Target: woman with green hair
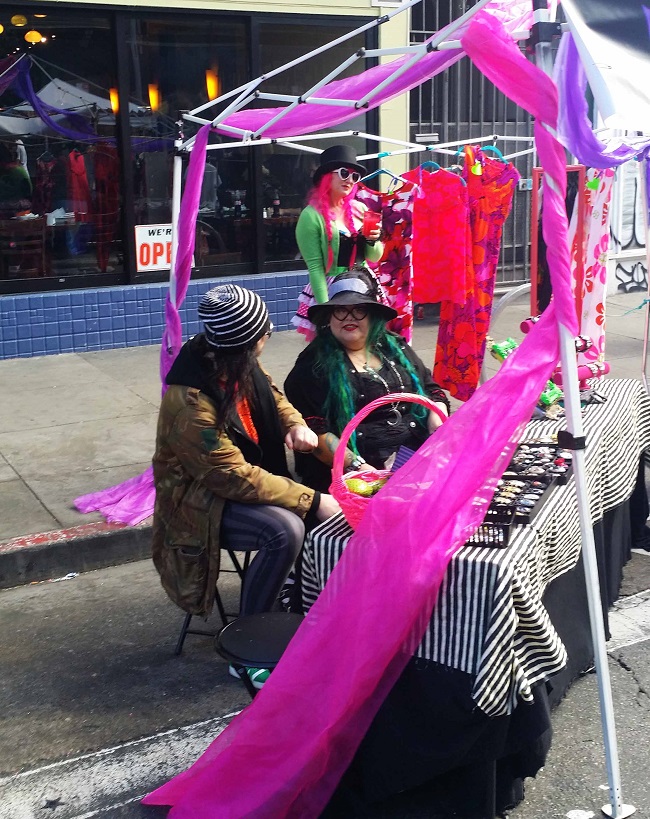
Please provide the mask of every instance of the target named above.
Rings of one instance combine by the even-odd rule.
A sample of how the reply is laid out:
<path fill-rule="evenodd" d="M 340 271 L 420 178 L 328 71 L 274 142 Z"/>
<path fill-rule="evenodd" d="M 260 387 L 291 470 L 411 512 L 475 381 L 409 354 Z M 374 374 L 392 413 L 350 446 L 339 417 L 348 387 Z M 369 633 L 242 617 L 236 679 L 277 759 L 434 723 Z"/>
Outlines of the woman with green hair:
<path fill-rule="evenodd" d="M 325 492 L 331 483 L 331 464 L 343 428 L 358 411 L 376 398 L 391 393 L 416 393 L 431 398 L 446 416 L 449 411 L 449 403 L 442 389 L 433 382 L 430 372 L 409 345 L 399 336 L 387 330 L 386 322 L 395 317 L 396 311 L 380 302 L 376 280 L 363 268 L 356 268 L 335 278 L 329 288 L 327 302 L 309 307 L 309 318 L 317 328 L 317 336 L 300 355 L 285 382 L 286 395 L 318 437 L 318 447 L 309 455 L 296 454 L 296 470 L 305 484 Z M 416 450 L 441 423 L 438 414 L 412 402 L 396 402 L 377 409 L 359 425 L 350 439 L 345 458 L 345 468 L 362 469 L 365 462 L 378 469 L 389 467 L 400 445 Z"/>

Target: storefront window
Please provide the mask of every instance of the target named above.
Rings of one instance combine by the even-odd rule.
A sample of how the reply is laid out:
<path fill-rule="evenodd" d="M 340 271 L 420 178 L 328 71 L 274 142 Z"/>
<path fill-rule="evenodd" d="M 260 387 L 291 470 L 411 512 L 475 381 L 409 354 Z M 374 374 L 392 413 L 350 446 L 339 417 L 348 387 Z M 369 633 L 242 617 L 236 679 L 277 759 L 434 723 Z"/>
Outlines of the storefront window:
<path fill-rule="evenodd" d="M 295 237 L 295 227 L 299 213 L 304 206 L 311 186 L 313 173 L 318 164 L 317 155 L 279 144 L 259 148 L 262 157 L 261 174 L 262 199 L 260 206 L 263 212 L 265 261 L 272 269 L 279 262 L 287 262 L 300 259 Z M 291 61 L 344 35 L 351 28 L 331 25 L 311 26 L 269 22 L 260 26 L 260 63 L 262 72 L 271 70 Z M 362 34 L 324 52 L 319 56 L 302 62 L 265 83 L 264 88 L 268 93 L 300 94 L 312 87 L 353 53 L 365 44 Z M 334 143 L 349 142 L 358 152 L 361 141 L 357 138 L 337 138 L 331 142 L 326 140 L 314 141 L 305 140 L 305 145 L 321 150 Z M 334 130 L 366 130 L 366 115 L 362 114 Z M 367 67 L 363 60 L 336 77 L 341 79 Z"/>
<path fill-rule="evenodd" d="M 129 45 L 131 86 L 130 98 L 141 104 L 146 113 L 140 121 L 130 123 L 135 147 L 132 157 L 134 176 L 135 225 L 168 225 L 171 221 L 172 171 L 173 158 L 172 143 L 175 136 L 175 123 L 181 111 L 193 110 L 219 94 L 240 85 L 248 79 L 248 48 L 245 22 L 223 17 L 208 19 L 190 16 L 182 19 L 134 19 L 130 25 Z M 209 151 L 201 195 L 196 241 L 195 260 L 197 267 L 249 263 L 254 254 L 254 244 L 250 217 L 251 197 L 248 151 Z M 151 267 L 138 258 L 138 272 L 150 272 Z M 193 135 L 192 125 L 185 124 L 185 137 Z"/>
<path fill-rule="evenodd" d="M 115 117 L 111 106 L 110 89 L 116 85 L 112 28 L 107 17 L 64 11 L 43 10 L 31 5 L 25 9 L 14 8 L 1 15 L 4 79 L 11 78 L 2 93 L 0 119 L 0 281 L 13 282 L 55 278 L 70 285 L 87 277 L 101 283 L 117 281 L 123 271 L 120 169 L 115 140 Z M 19 10 L 27 23 L 18 26 L 11 22 Z"/>
<path fill-rule="evenodd" d="M 0 292 L 10 292 L 161 280 L 168 276 L 174 149 L 179 113 L 192 110 L 262 74 L 348 33 L 354 21 L 332 23 L 321 17 L 294 23 L 292 16 L 179 13 L 158 14 L 129 8 L 100 14 L 90 9 L 31 4 L 24 10 L 25 26 L 10 23 L 21 10 L 0 1 L 0 93 Z M 208 151 L 196 231 L 195 264 L 199 275 L 210 276 L 279 270 L 301 266 L 295 239 L 295 225 L 308 193 L 316 160 L 314 155 L 279 144 L 256 148 L 224 147 Z M 308 89 L 365 43 L 364 34 L 278 75 L 264 87 L 270 92 L 298 94 Z M 366 130 L 366 114 L 336 129 Z M 185 138 L 192 136 L 197 126 L 184 122 Z M 223 145 L 224 139 L 213 133 L 209 145 Z M 305 142 L 322 150 L 328 141 Z M 217 107 L 203 111 L 206 118 L 217 114 Z M 365 66 L 359 63 L 346 71 L 353 74 Z M 359 149 L 360 139 L 351 137 L 349 142 Z"/>

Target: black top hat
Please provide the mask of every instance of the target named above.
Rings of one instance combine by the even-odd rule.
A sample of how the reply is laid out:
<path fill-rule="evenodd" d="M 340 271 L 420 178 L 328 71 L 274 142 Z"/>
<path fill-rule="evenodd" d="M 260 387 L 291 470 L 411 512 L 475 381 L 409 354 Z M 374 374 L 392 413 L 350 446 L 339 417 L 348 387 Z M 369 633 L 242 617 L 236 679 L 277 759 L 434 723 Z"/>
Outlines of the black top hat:
<path fill-rule="evenodd" d="M 360 270 L 353 268 L 350 272 L 341 274 L 334 279 L 328 289 L 329 300 L 325 303 L 312 305 L 308 310 L 308 318 L 314 325 L 323 325 L 329 321 L 331 311 L 338 306 L 370 305 L 374 313 L 380 316 L 387 322 L 398 315 L 397 311 L 379 301 L 379 289 L 373 276 L 366 269 Z"/>
<path fill-rule="evenodd" d="M 313 178 L 313 184 L 317 185 L 323 175 L 342 167 L 350 168 L 359 172 L 362 177 L 367 173 L 366 167 L 357 162 L 356 155 L 352 148 L 346 145 L 336 145 L 328 148 L 323 151 L 320 156 L 320 164 L 314 173 Z"/>

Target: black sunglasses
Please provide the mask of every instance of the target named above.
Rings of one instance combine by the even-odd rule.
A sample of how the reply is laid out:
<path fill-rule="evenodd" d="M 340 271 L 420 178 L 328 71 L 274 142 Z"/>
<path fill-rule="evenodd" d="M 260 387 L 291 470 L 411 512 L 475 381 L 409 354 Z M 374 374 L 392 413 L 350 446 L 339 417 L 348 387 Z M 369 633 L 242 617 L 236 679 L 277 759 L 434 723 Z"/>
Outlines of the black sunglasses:
<path fill-rule="evenodd" d="M 270 321 L 269 328 L 264 335 L 264 337 L 270 338 L 272 335 L 274 331 L 274 324 Z"/>
<path fill-rule="evenodd" d="M 360 321 L 367 317 L 369 310 L 368 306 L 360 306 L 356 305 L 351 307 L 341 306 L 333 308 L 332 315 L 339 321 L 345 321 L 349 316 L 355 321 Z"/>
<path fill-rule="evenodd" d="M 353 184 L 359 183 L 361 176 L 358 172 L 349 170 L 349 168 L 341 167 L 332 172 L 339 174 L 337 175 L 344 181 L 350 178 Z"/>

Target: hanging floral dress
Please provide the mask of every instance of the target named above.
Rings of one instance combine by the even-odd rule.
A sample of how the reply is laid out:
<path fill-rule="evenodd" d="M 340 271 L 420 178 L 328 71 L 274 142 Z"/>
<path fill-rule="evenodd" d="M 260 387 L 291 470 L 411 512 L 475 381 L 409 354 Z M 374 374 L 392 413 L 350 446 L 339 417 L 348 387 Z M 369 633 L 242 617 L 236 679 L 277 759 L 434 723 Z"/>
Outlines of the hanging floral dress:
<path fill-rule="evenodd" d="M 586 352 L 578 354 L 578 364 L 602 363 L 605 359 L 605 308 L 607 263 L 610 233 L 610 203 L 615 173 L 614 169 L 588 169 L 586 174 L 585 191 L 583 240 L 582 244 L 584 255 L 582 281 L 578 281 L 576 255 L 578 251 L 577 232 L 577 209 L 582 197 L 577 197 L 576 204 L 569 226 L 569 239 L 571 254 L 572 284 L 575 296 L 581 335 L 589 337 L 594 344 Z"/>
<path fill-rule="evenodd" d="M 387 304 L 397 311 L 398 316 L 387 324 L 388 328 L 402 336 L 410 344 L 412 340 L 413 321 L 412 268 L 411 256 L 412 248 L 412 223 L 413 201 L 418 187 L 409 181 L 396 190 L 388 193 L 381 193 L 367 187 L 359 182 L 356 197 L 372 211 L 382 214 L 382 237 L 384 251 L 378 265 L 369 264 L 375 272 L 385 294 Z"/>
<path fill-rule="evenodd" d="M 473 280 L 468 281 L 465 305 L 461 306 L 449 300 L 441 302 L 439 328 L 434 367 L 434 378 L 449 394 L 462 401 L 467 401 L 478 387 L 492 308 L 496 271 L 500 250 L 503 225 L 510 211 L 519 173 L 512 164 L 486 156 L 480 148 L 466 145 L 463 174 L 468 190 L 472 242 Z"/>

